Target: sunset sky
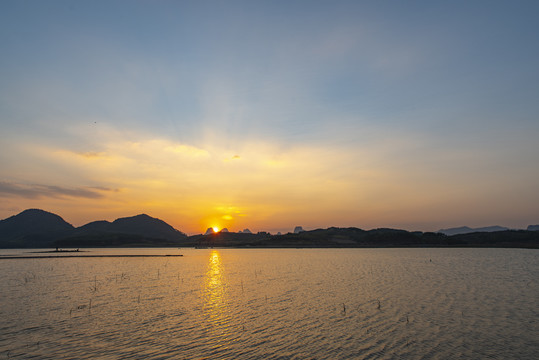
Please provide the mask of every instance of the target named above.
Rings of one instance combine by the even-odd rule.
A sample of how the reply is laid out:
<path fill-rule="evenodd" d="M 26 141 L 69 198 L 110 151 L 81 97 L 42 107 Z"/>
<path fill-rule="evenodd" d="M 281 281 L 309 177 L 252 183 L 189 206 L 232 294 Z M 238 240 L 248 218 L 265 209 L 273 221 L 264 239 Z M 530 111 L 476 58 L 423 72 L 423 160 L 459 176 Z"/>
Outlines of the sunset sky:
<path fill-rule="evenodd" d="M 297 224 L 309 229 L 348 225 L 366 229 L 385 227 L 429 231 L 447 227 L 500 225 L 520 229 L 539 221 L 539 1 L 9 1 L 0 1 L 0 220 L 32 207 L 54 212 L 77 227 L 93 220 L 107 220 L 144 213 L 161 219 L 189 234 L 200 233 L 212 225 L 231 230 L 291 231 Z"/>

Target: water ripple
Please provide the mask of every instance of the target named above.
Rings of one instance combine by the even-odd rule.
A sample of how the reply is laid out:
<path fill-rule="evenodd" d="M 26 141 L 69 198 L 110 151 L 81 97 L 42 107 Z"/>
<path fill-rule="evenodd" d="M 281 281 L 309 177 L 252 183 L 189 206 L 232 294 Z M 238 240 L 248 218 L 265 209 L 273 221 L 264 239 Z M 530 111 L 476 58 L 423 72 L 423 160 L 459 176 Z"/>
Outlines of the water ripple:
<path fill-rule="evenodd" d="M 0 355 L 7 358 L 152 359 L 182 358 L 189 359 L 327 359 L 346 358 L 369 359 L 441 359 L 452 358 L 533 359 L 539 348 L 536 299 L 538 294 L 539 252 L 510 249 L 402 249 L 306 250 L 187 250 L 179 260 L 132 258 L 120 261 L 87 259 L 55 259 L 36 261 L 12 260 L 10 264 L 0 263 L 0 271 L 4 275 L 0 280 Z"/>

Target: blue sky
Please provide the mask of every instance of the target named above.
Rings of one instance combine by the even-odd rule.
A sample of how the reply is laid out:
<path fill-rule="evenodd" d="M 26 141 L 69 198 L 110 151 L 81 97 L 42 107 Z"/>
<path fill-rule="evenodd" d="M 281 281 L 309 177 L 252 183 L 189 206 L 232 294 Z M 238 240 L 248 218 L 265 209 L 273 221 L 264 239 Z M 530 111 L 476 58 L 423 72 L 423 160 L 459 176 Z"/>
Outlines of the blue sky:
<path fill-rule="evenodd" d="M 96 214 L 110 218 L 142 212 L 158 215 L 178 228 L 194 232 L 221 217 L 222 225 L 284 230 L 298 224 L 313 228 L 334 225 L 367 227 L 386 226 L 434 230 L 438 227 L 499 224 L 518 228 L 538 221 L 539 145 L 539 41 L 539 4 L 533 1 L 416 2 L 309 1 L 263 2 L 243 1 L 70 2 L 4 1 L 0 4 L 0 131 L 1 218 L 30 206 L 53 210 L 76 224 L 95 219 Z M 165 149 L 181 149 L 182 158 L 169 158 Z M 164 200 L 176 193 L 175 206 Z M 96 197 L 75 196 L 97 190 Z M 280 163 L 280 170 L 259 165 Z M 65 154 L 79 154 L 80 161 Z"/>

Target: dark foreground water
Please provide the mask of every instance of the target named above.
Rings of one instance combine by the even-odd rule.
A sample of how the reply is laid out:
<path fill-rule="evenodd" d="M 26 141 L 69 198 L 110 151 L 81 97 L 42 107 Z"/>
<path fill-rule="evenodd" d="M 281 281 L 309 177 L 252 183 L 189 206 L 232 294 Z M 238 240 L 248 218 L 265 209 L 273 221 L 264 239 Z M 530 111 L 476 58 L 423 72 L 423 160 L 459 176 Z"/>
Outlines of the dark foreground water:
<path fill-rule="evenodd" d="M 458 358 L 481 359 L 537 359 L 539 352 L 539 251 L 515 249 L 268 249 L 247 250 L 225 249 L 129 249 L 95 250 L 85 254 L 183 253 L 185 257 L 167 258 L 88 258 L 0 260 L 0 358 L 155 359 L 179 358 L 240 359 L 375 359 L 441 359 Z M 0 254 L 23 254 L 29 250 L 0 250 Z"/>

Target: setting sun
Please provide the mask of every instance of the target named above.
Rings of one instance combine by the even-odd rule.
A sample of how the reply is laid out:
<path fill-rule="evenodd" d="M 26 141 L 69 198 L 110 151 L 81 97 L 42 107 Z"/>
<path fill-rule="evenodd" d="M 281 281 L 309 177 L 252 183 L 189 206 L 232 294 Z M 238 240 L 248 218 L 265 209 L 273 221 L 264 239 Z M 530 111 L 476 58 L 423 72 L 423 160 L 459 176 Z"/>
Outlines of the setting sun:
<path fill-rule="evenodd" d="M 214 232 L 215 233 L 219 232 L 219 228 L 217 226 L 213 226 L 212 228 Z"/>

